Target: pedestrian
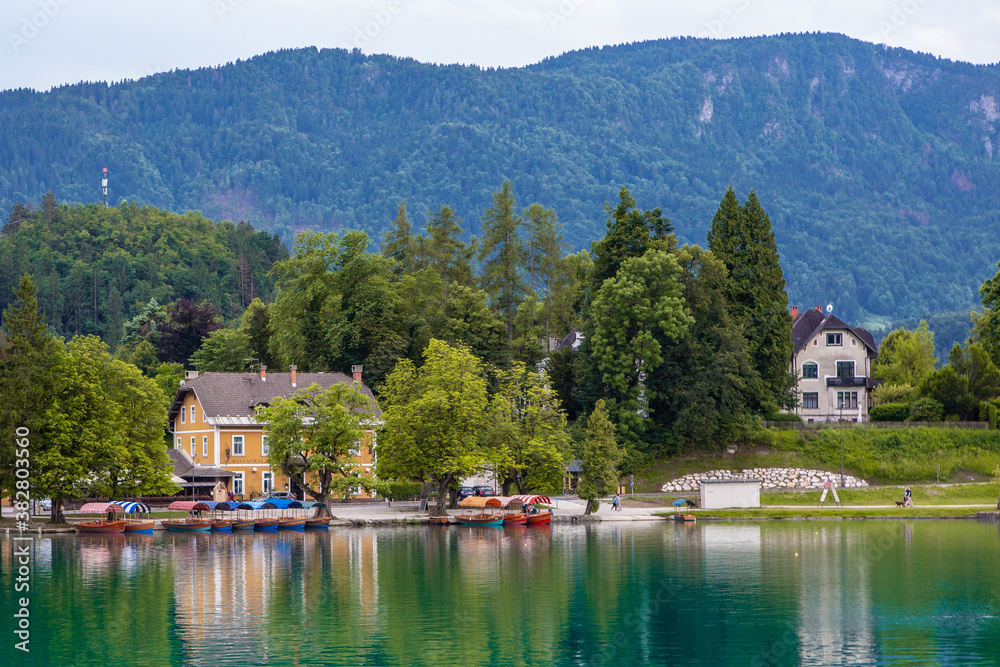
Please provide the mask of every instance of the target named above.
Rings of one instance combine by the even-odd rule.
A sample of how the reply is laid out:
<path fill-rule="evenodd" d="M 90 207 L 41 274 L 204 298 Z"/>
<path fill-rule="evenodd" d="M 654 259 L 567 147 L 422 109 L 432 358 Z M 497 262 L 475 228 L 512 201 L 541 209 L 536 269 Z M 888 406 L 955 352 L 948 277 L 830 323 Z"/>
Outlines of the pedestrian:
<path fill-rule="evenodd" d="M 906 485 L 904 493 L 904 506 L 912 507 L 912 493 L 910 487 Z"/>

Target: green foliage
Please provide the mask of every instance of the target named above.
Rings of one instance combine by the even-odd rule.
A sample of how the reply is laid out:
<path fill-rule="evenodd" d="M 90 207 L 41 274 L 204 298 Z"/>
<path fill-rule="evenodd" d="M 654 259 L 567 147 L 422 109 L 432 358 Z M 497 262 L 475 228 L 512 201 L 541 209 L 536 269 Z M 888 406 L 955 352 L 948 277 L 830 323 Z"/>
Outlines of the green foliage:
<path fill-rule="evenodd" d="M 223 372 L 245 372 L 250 370 L 248 359 L 250 359 L 249 338 L 245 332 L 240 329 L 217 329 L 204 338 L 199 349 L 190 358 L 191 365 L 202 372 L 208 371 Z"/>
<path fill-rule="evenodd" d="M 423 353 L 424 363 L 419 369 L 408 359 L 401 359 L 386 380 L 380 398 L 384 414 L 383 426 L 378 439 L 379 454 L 375 473 L 379 479 L 404 479 L 434 483 L 437 488 L 437 514 L 444 513 L 448 490 L 452 483 L 481 469 L 485 459 L 479 443 L 479 436 L 483 429 L 488 408 L 488 402 L 482 364 L 467 348 L 450 346 L 442 341 L 432 339 Z"/>
<path fill-rule="evenodd" d="M 398 500 L 406 500 L 414 498 L 420 495 L 423 487 L 422 483 L 403 480 L 381 480 L 372 478 L 365 476 L 358 481 L 361 487 L 369 491 L 373 491 L 379 495 L 391 501 Z"/>
<path fill-rule="evenodd" d="M 950 363 L 944 368 L 934 371 L 925 376 L 918 389 L 921 396 L 933 399 L 943 406 L 944 414 L 957 415 L 962 420 L 976 419 L 980 402 L 995 397 L 1000 391 L 1000 370 L 994 364 L 983 347 L 977 343 L 971 343 L 964 348 L 956 345 L 949 356 Z"/>
<path fill-rule="evenodd" d="M 914 398 L 915 388 L 908 384 L 897 385 L 895 384 L 881 384 L 872 391 L 874 400 L 877 405 L 889 403 L 895 403 L 910 404 Z"/>
<path fill-rule="evenodd" d="M 937 361 L 934 344 L 934 333 L 928 329 L 927 321 L 921 321 L 919 328 L 913 331 L 900 328 L 889 333 L 879 345 L 878 356 L 873 360 L 871 373 L 872 377 L 881 381 L 886 385 L 902 385 L 917 386 L 930 373 L 934 371 Z"/>
<path fill-rule="evenodd" d="M 792 356 L 791 319 L 788 313 L 786 286 L 769 217 L 752 190 L 741 208 L 731 185 L 719 205 L 708 234 L 708 245 L 713 254 L 724 262 L 729 274 L 727 298 L 731 314 L 746 336 L 751 363 L 756 370 L 762 384 L 761 403 L 750 408 L 767 413 L 780 403 L 786 386 L 788 359 Z"/>
<path fill-rule="evenodd" d="M 772 415 L 769 415 L 766 420 L 769 421 L 787 423 L 802 423 L 802 418 L 794 413 L 784 412 L 779 412 Z"/>
<path fill-rule="evenodd" d="M 903 403 L 894 403 L 890 402 L 877 405 L 873 407 L 869 410 L 869 420 L 876 422 L 881 422 L 885 421 L 892 422 L 899 422 L 906 421 L 910 414 L 910 405 Z"/>
<path fill-rule="evenodd" d="M 503 314 L 508 332 L 508 340 L 512 342 L 514 334 L 514 318 L 517 306 L 525 294 L 526 289 L 522 272 L 528 258 L 524 242 L 518 230 L 523 224 L 523 219 L 516 214 L 512 183 L 508 180 L 503 183 L 500 190 L 493 193 L 493 204 L 484 213 L 482 222 L 483 236 L 477 257 L 482 264 L 481 284 L 484 290 L 488 293 L 495 308 Z"/>
<path fill-rule="evenodd" d="M 318 384 L 296 391 L 290 398 L 278 397 L 269 406 L 257 408 L 256 420 L 266 425 L 269 449 L 267 457 L 272 469 L 279 470 L 320 502 L 326 503 L 334 485 L 341 491 L 358 484 L 360 473 L 352 454 L 353 449 L 360 449 L 367 425 L 374 426 L 370 401 L 355 385 L 337 383 L 324 390 Z"/>
<path fill-rule="evenodd" d="M 909 421 L 924 422 L 928 422 L 941 421 L 944 414 L 944 406 L 938 401 L 929 397 L 923 397 L 914 401 L 910 406 Z"/>
<path fill-rule="evenodd" d="M 0 235 L 0 308 L 9 306 L 11 290 L 21 273 L 30 272 L 37 280 L 40 303 L 57 334 L 69 335 L 98 334 L 116 348 L 124 333 L 127 344 L 139 336 L 157 344 L 153 314 L 164 304 L 184 299 L 194 302 L 211 301 L 229 317 L 237 316 L 256 294 L 268 299 L 273 297 L 274 283 L 267 275 L 274 261 L 287 257 L 287 251 L 276 235 L 255 231 L 248 223 L 214 222 L 195 212 L 179 215 L 152 207 L 125 204 L 111 208 L 96 204 L 52 206 L 48 214 L 43 206 Z"/>
<path fill-rule="evenodd" d="M 610 420 L 603 399 L 597 401 L 593 411 L 588 418 L 582 448 L 582 473 L 578 491 L 579 498 L 588 500 L 586 514 L 592 513 L 598 506 L 598 499 L 616 491 L 618 487 L 618 473 L 616 469 L 623 459 L 615 437 L 615 426 Z"/>

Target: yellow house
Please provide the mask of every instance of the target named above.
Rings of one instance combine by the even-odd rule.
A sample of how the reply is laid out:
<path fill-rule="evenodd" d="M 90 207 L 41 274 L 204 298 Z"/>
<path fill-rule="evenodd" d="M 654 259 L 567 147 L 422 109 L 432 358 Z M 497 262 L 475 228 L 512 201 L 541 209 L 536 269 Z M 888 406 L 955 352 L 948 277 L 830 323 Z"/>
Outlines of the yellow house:
<path fill-rule="evenodd" d="M 273 491 L 288 491 L 300 499 L 304 493 L 278 470 L 272 471 L 267 459 L 268 450 L 266 426 L 255 421 L 255 408 L 266 405 L 278 397 L 287 397 L 315 383 L 325 389 L 337 383 L 357 384 L 362 394 L 369 398 L 372 406 L 372 428 L 367 431 L 366 442 L 359 443 L 354 458 L 364 473 L 371 474 L 375 451 L 374 429 L 382 415 L 371 389 L 361 382 L 362 366 L 352 366 L 352 378 L 342 373 L 298 373 L 294 365 L 288 373 L 268 373 L 265 366 L 257 373 L 235 373 L 187 371 L 168 413 L 169 428 L 172 433 L 174 448 L 183 450 L 197 466 L 217 466 L 234 474 L 229 489 L 239 499 L 248 499 Z"/>

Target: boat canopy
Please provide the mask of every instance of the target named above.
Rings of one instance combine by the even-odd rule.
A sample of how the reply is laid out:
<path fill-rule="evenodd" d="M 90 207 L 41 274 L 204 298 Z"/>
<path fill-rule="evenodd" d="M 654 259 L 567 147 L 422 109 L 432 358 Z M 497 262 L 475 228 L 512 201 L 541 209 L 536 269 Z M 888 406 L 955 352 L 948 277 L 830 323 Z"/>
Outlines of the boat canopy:
<path fill-rule="evenodd" d="M 317 501 L 309 501 L 302 503 L 302 509 L 310 509 L 320 507 L 324 507 L 328 506 L 325 503 Z"/>
<path fill-rule="evenodd" d="M 511 497 L 513 498 L 521 500 L 523 505 L 526 506 L 534 504 L 551 504 L 551 500 L 550 497 L 542 495 L 516 495 Z"/>
<path fill-rule="evenodd" d="M 501 501 L 503 508 L 509 510 L 521 510 L 523 506 L 522 500 L 518 497 L 507 497 L 497 496 L 496 499 Z"/>
<path fill-rule="evenodd" d="M 112 502 L 111 503 L 101 502 L 94 502 L 84 504 L 79 511 L 83 513 L 105 513 L 109 512 L 120 513 L 124 513 L 125 511 L 121 504 Z"/>
<path fill-rule="evenodd" d="M 235 503 L 230 503 L 226 501 L 200 501 L 204 504 L 207 505 L 209 510 L 216 511 L 216 510 L 227 511 L 232 511 L 235 507 Z"/>
<path fill-rule="evenodd" d="M 122 507 L 124 512 L 129 514 L 136 513 L 150 513 L 151 511 L 150 507 L 146 504 L 141 502 L 122 502 L 118 504 Z"/>
<path fill-rule="evenodd" d="M 297 500 L 281 498 L 273 498 L 267 501 L 272 504 L 278 509 L 299 509 L 303 507 L 302 503 Z"/>
<path fill-rule="evenodd" d="M 489 497 L 475 496 L 470 496 L 463 499 L 460 503 L 461 507 L 479 508 L 484 507 L 503 507 L 503 504 L 499 498 L 494 496 Z"/>
<path fill-rule="evenodd" d="M 236 505 L 234 509 L 249 510 L 276 509 L 277 507 L 273 501 L 251 501 L 245 502 Z"/>
<path fill-rule="evenodd" d="M 210 510 L 209 506 L 204 502 L 198 501 L 175 501 L 168 506 L 167 510 L 180 511 L 193 511 Z"/>

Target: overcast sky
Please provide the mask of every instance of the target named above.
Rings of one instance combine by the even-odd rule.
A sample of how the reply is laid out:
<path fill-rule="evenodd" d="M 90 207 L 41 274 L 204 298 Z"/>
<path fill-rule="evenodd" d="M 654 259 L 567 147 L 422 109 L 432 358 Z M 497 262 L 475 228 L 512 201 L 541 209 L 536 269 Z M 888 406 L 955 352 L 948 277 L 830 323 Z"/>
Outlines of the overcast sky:
<path fill-rule="evenodd" d="M 837 32 L 871 42 L 882 43 L 975 63 L 1000 62 L 1000 2 L 993 0 L 319 0 L 3 0 L 0 16 L 4 38 L 0 50 L 0 89 L 27 87 L 46 90 L 53 86 L 85 80 L 117 81 L 172 69 L 217 65 L 281 48 L 313 46 L 351 48 L 411 57 L 424 62 L 478 64 L 484 66 L 520 66 L 573 49 L 674 36 L 728 37 L 796 32 Z"/>

